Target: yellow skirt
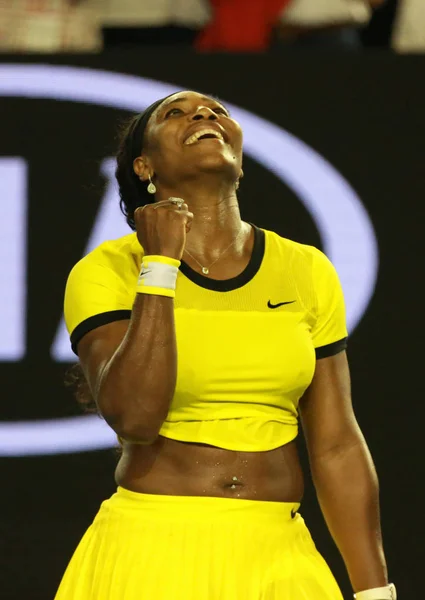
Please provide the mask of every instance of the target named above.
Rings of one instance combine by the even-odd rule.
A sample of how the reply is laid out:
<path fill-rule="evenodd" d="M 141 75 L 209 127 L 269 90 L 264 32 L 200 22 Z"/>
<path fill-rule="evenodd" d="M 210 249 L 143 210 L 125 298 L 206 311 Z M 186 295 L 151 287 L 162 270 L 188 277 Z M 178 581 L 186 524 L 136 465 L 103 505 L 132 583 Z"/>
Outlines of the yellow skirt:
<path fill-rule="evenodd" d="M 328 566 L 317 550 L 298 510 L 299 504 L 227 498 L 157 495 L 135 493 L 118 487 L 117 493 L 103 503 L 96 517 L 82 539 L 72 558 L 64 575 L 55 600 L 342 600 L 342 595 Z"/>

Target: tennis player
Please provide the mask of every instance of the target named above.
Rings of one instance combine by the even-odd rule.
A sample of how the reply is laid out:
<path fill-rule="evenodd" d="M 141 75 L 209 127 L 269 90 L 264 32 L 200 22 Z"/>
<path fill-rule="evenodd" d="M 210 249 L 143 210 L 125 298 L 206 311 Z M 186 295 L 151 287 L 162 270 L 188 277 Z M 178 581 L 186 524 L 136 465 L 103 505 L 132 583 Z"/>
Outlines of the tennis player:
<path fill-rule="evenodd" d="M 344 560 L 357 600 L 396 600 L 395 585 L 389 584 L 381 536 L 377 476 L 368 449 L 353 412 L 346 352 L 347 336 L 343 295 L 335 269 L 322 252 L 241 220 L 236 190 L 242 175 L 242 130 L 220 101 L 187 90 L 159 100 L 131 121 L 119 148 L 116 173 L 123 211 L 134 233 L 100 245 L 76 264 L 69 275 L 65 296 L 65 319 L 96 408 L 122 442 L 122 453 L 115 474 L 117 492 L 104 501 L 72 557 L 55 600 L 342 600 L 341 592 L 325 560 L 317 550 L 299 510 L 303 492 L 303 479 L 296 447 L 299 417 L 303 426 L 315 488 L 327 526 Z M 264 194 L 258 204 L 279 201 Z"/>

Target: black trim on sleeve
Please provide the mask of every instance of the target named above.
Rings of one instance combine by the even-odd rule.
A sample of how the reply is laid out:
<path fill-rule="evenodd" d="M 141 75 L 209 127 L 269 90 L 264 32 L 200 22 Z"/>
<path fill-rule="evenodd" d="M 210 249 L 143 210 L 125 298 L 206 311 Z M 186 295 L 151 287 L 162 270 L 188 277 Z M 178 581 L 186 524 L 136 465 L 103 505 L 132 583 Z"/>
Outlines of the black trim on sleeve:
<path fill-rule="evenodd" d="M 112 322 L 121 320 L 130 319 L 132 311 L 130 310 L 114 310 L 98 314 L 88 318 L 81 322 L 73 331 L 70 338 L 71 340 L 71 346 L 74 353 L 78 356 L 77 349 L 78 342 L 80 341 L 85 334 L 94 329 Z"/>
<path fill-rule="evenodd" d="M 332 356 L 337 354 L 347 348 L 347 337 L 333 343 L 322 346 L 315 349 L 316 355 L 316 359 L 320 359 Z"/>

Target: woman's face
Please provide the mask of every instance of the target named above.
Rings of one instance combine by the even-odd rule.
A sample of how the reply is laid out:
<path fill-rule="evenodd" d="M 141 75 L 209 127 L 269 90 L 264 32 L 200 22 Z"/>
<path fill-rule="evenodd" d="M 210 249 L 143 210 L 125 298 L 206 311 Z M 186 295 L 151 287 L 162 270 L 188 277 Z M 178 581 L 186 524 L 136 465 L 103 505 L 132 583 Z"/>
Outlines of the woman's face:
<path fill-rule="evenodd" d="M 199 172 L 220 173 L 231 181 L 236 181 L 241 174 L 242 160 L 242 131 L 240 126 L 229 114 L 226 108 L 217 101 L 196 92 L 187 91 L 177 93 L 166 100 L 156 110 L 150 119 L 145 135 L 143 157 L 143 162 L 146 178 L 149 173 L 155 173 L 157 183 L 171 186 L 179 181 L 192 179 L 199 175 Z M 141 163 L 136 159 L 135 170 L 140 174 Z"/>

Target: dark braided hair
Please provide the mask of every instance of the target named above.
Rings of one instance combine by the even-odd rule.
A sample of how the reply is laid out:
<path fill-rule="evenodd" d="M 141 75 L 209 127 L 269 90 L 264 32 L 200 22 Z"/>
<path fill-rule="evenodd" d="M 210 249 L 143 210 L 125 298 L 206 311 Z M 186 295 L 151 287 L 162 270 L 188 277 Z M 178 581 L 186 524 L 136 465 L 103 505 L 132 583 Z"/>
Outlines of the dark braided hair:
<path fill-rule="evenodd" d="M 124 128 L 121 133 L 117 156 L 117 164 L 115 175 L 118 183 L 120 199 L 120 208 L 124 215 L 129 226 L 135 231 L 134 214 L 135 210 L 139 207 L 154 202 L 154 196 L 148 193 L 146 182 L 141 181 L 133 169 L 133 163 L 136 158 L 140 156 L 144 147 L 146 147 L 145 140 L 145 132 L 150 118 L 154 112 L 166 99 L 175 94 L 174 93 L 155 102 L 139 115 L 131 118 Z"/>
<path fill-rule="evenodd" d="M 121 133 L 121 137 L 116 158 L 117 164 L 115 172 L 115 176 L 118 183 L 118 187 L 120 199 L 120 208 L 125 217 L 127 222 L 131 229 L 135 230 L 134 215 L 135 210 L 139 207 L 154 201 L 153 195 L 147 193 L 147 186 L 145 182 L 141 181 L 133 169 L 134 154 L 133 149 L 137 125 L 140 117 L 133 117 Z M 141 142 L 138 155 L 141 155 L 142 144 Z"/>

